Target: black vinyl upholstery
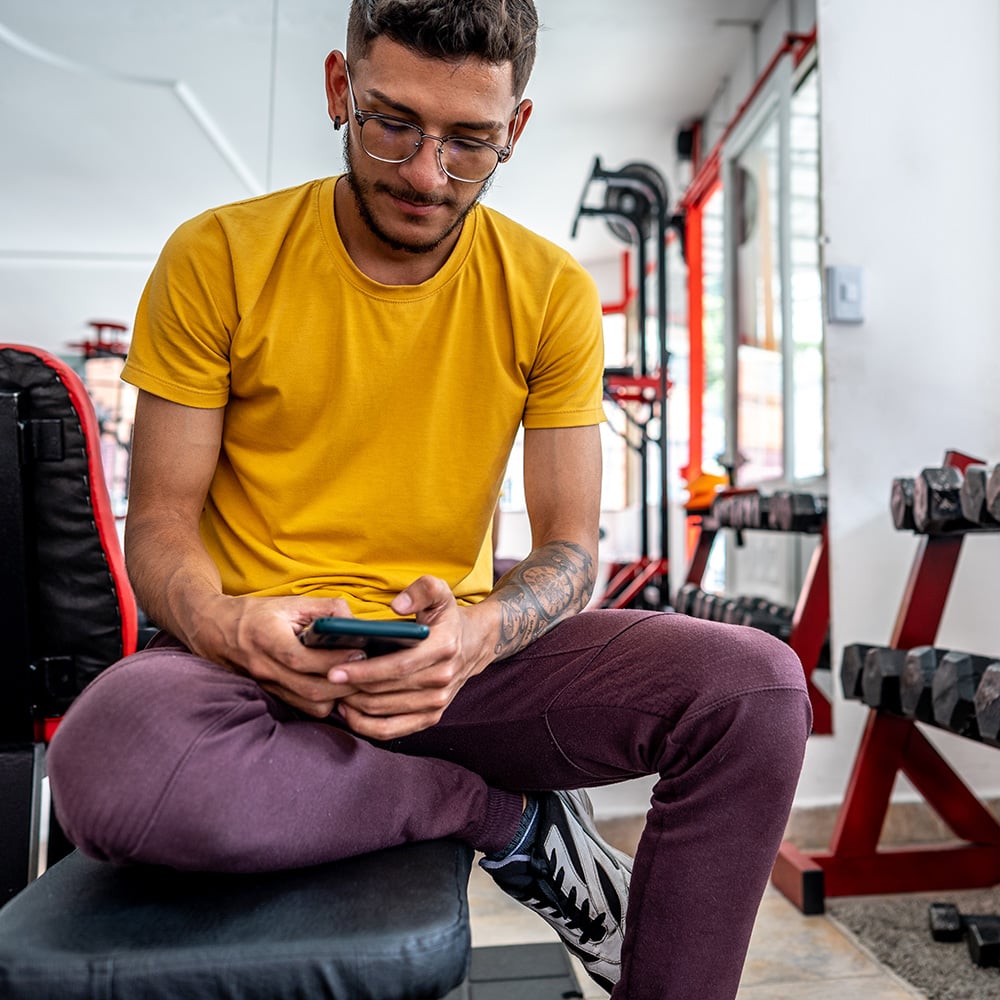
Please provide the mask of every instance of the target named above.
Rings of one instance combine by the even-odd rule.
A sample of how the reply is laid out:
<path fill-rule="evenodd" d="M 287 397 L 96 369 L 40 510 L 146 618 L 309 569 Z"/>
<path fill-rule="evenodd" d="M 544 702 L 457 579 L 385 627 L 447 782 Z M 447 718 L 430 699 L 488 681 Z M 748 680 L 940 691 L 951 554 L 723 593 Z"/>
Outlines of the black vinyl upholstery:
<path fill-rule="evenodd" d="M 20 476 L 23 490 L 25 529 L 24 563 L 12 560 L 11 568 L 23 582 L 27 596 L 27 621 L 18 624 L 28 629 L 32 665 L 34 710 L 39 717 L 60 715 L 89 681 L 114 661 L 135 649 L 137 620 L 135 600 L 127 578 L 101 464 L 98 421 L 82 381 L 69 366 L 47 352 L 21 345 L 0 344 L 0 392 L 17 393 L 20 404 L 20 469 L 0 469 L 9 482 Z M 27 664 L 7 664 L 7 670 L 27 670 Z"/>
<path fill-rule="evenodd" d="M 204 875 L 147 867 L 116 867 L 73 852 L 0 909 L 0 996 L 6 1000 L 293 1000 L 425 1000 L 442 997 L 465 978 L 470 956 L 470 933 L 466 890 L 473 854 L 467 846 L 451 840 L 407 845 L 315 868 L 259 875 Z"/>

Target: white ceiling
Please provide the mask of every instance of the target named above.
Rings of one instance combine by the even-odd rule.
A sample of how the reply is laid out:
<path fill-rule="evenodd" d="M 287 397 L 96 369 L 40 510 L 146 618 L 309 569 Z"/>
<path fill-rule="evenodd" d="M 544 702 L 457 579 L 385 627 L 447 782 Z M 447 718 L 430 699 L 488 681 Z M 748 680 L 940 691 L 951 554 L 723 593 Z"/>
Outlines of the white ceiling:
<path fill-rule="evenodd" d="M 206 207 L 339 170 L 340 139 L 328 125 L 323 88 L 323 61 L 328 49 L 343 46 L 348 0 L 99 0 L 0 1 L 0 260 L 148 261 L 175 225 Z M 615 256 L 621 248 L 600 220 L 583 220 L 574 241 L 569 232 L 595 155 L 609 168 L 644 159 L 668 172 L 678 125 L 704 113 L 748 42 L 748 24 L 761 18 L 773 0 L 537 0 L 543 25 L 536 70 L 527 92 L 536 111 L 511 163 L 502 168 L 487 201 L 562 245 L 586 262 Z"/>

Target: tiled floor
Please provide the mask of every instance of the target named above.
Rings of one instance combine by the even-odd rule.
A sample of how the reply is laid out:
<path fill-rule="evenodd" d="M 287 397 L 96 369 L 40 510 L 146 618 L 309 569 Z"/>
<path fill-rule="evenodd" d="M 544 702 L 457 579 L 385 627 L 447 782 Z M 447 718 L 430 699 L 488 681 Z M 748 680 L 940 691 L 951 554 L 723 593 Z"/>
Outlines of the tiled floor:
<path fill-rule="evenodd" d="M 774 889 L 769 888 L 762 902 L 738 996 L 739 1000 L 904 1000 L 924 997 L 874 960 L 825 916 L 805 917 Z M 475 865 L 469 891 L 474 946 L 503 945 L 558 940 L 554 932 L 540 918 L 499 891 L 490 879 Z M 607 995 L 578 967 L 578 978 L 586 1000 L 606 1000 Z M 618 846 L 628 849 L 627 837 L 618 829 L 604 834 Z"/>

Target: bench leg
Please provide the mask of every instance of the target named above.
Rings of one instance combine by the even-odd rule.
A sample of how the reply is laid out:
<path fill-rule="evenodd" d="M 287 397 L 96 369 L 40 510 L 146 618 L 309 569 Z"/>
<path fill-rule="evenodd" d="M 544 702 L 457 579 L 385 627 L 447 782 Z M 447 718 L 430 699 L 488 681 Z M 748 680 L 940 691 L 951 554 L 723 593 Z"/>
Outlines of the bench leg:
<path fill-rule="evenodd" d="M 4 819 L 0 826 L 0 906 L 38 876 L 41 808 L 41 784 L 44 773 L 44 748 L 42 744 L 17 744 L 0 746 L 0 805 Z"/>

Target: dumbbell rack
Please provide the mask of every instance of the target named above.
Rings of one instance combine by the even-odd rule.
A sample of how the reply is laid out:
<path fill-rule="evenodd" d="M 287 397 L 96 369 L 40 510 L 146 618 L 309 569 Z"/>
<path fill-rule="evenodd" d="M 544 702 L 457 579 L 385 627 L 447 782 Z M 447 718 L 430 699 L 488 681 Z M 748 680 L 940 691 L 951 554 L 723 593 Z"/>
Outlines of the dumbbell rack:
<path fill-rule="evenodd" d="M 825 896 L 869 895 L 988 887 L 1000 883 L 1000 821 L 980 802 L 911 719 L 871 708 L 845 795 L 834 829 L 829 850 L 805 854 L 789 842 L 783 843 L 771 878 L 776 887 L 805 914 L 823 913 Z M 889 644 L 893 649 L 933 646 L 966 533 L 921 535 Z M 880 850 L 878 846 L 896 776 L 902 772 L 960 841 L 930 846 L 907 846 Z M 946 454 L 944 464 L 963 469 L 978 460 L 952 450 Z"/>
<path fill-rule="evenodd" d="M 805 673 L 814 720 L 813 732 L 820 735 L 833 733 L 831 695 L 817 684 L 816 670 L 820 663 L 829 628 L 830 614 L 829 591 L 829 564 L 827 522 L 824 515 L 818 524 L 804 530 L 811 534 L 819 533 L 819 542 L 812 555 L 793 613 L 788 643 L 799 657 Z M 722 525 L 714 512 L 719 503 L 735 497 L 761 497 L 756 489 L 732 487 L 717 493 L 710 509 L 689 511 L 689 524 L 698 534 L 689 563 L 684 583 L 701 586 L 714 541 L 724 527 L 740 532 L 747 530 L 778 530 L 765 524 L 755 527 Z"/>

